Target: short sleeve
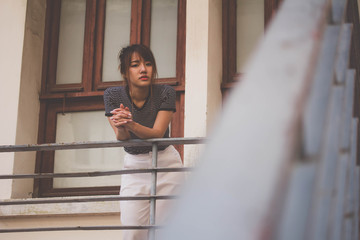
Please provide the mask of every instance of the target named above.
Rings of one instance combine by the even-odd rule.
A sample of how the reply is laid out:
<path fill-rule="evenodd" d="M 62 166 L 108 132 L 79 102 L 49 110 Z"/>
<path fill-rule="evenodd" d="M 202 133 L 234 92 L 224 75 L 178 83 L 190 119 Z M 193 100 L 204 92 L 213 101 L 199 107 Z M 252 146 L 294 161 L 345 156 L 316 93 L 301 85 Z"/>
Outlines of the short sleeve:
<path fill-rule="evenodd" d="M 165 85 L 164 85 L 164 87 L 162 91 L 161 90 L 160 98 L 161 102 L 159 110 L 163 110 L 176 112 L 176 92 L 171 86 Z"/>
<path fill-rule="evenodd" d="M 115 95 L 116 97 L 116 92 L 114 88 L 109 88 L 104 91 L 104 98 L 105 112 L 105 116 L 112 116 L 113 114 L 109 113 L 116 108 L 118 108 L 119 105 L 116 100 Z"/>

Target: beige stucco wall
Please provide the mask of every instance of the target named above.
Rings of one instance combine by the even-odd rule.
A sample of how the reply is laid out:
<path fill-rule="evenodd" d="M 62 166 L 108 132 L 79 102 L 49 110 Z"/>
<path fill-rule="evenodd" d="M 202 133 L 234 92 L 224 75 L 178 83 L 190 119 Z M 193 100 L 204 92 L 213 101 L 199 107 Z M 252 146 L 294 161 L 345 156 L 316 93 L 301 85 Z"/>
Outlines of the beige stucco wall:
<path fill-rule="evenodd" d="M 4 219 L 0 219 L 0 228 L 32 228 L 55 227 L 66 227 L 89 226 L 107 226 L 120 225 L 119 215 L 113 214 L 114 215 L 92 216 L 67 216 L 45 217 L 20 217 Z M 86 240 L 96 239 L 107 240 L 118 240 L 122 239 L 122 231 L 118 230 L 106 230 L 84 231 L 78 230 L 76 231 L 60 231 L 40 232 L 18 233 L 0 233 L 0 239 L 7 240 L 22 240 L 26 239 L 47 240 L 63 240 L 67 239 Z"/>
<path fill-rule="evenodd" d="M 16 132 L 16 144 L 33 144 L 37 143 L 38 130 L 39 112 L 40 107 L 39 96 L 41 85 L 42 64 L 45 18 L 46 0 L 29 0 L 27 7 L 25 30 L 23 54 L 20 83 L 20 88 L 18 112 L 18 118 Z M 14 169 L 14 174 L 34 173 L 36 152 L 20 152 L 15 154 Z M 20 198 L 31 197 L 33 189 L 33 180 L 25 179 L 13 181 L 12 192 L 12 198 Z"/>
<path fill-rule="evenodd" d="M 23 50 L 25 22 L 25 17 L 27 0 L 2 0 L 0 10 L 0 27 L 2 34 L 0 41 L 1 50 L 0 59 L 0 67 L 2 88 L 0 88 L 1 114 L 2 115 L 0 127 L 0 144 L 4 145 L 16 143 L 16 131 L 18 120 L 19 110 L 19 104 L 20 86 Z M 13 174 L 14 153 L 0 153 L 0 159 L 1 165 L 0 174 Z M 12 186 L 11 180 L 1 180 L 1 185 L 0 198 L 10 198 Z"/>
<path fill-rule="evenodd" d="M 0 64 L 0 70 L 2 73 L 2 80 L 4 84 L 0 91 L 0 99 L 2 103 L 2 123 L 0 126 L 0 144 L 5 145 L 37 143 L 39 111 L 39 95 L 41 82 L 42 51 L 43 47 L 45 15 L 45 0 L 5 0 L 1 1 L 0 16 L 0 28 L 4 34 L 0 40 L 1 51 Z M 35 152 L 23 152 L 21 153 L 0 153 L 0 160 L 3 165 L 0 171 L 3 174 L 11 174 L 30 173 L 34 172 L 35 162 Z M 15 198 L 31 196 L 33 185 L 33 180 L 1 180 L 2 190 L 0 193 L 1 198 Z"/>
<path fill-rule="evenodd" d="M 221 97 L 220 87 L 222 75 L 222 0 L 203 0 L 201 1 L 187 1 L 187 19 L 186 48 L 186 71 L 185 75 L 186 79 L 185 110 L 185 128 L 184 133 L 185 137 L 206 137 L 211 129 L 213 121 L 216 119 L 222 102 Z M 189 146 L 184 148 L 185 165 L 193 165 L 196 161 L 201 153 L 202 146 Z"/>

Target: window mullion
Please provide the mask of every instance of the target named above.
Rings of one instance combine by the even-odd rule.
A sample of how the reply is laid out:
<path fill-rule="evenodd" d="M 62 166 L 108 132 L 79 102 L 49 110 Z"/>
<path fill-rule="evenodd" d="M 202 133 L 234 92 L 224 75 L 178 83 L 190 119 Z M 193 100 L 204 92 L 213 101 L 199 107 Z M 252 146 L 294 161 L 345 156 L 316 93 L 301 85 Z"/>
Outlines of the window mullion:
<path fill-rule="evenodd" d="M 150 47 L 150 40 L 151 22 L 151 12 L 152 0 L 145 0 L 147 1 L 143 1 L 142 6 L 141 23 L 142 21 L 141 28 L 141 43 L 149 47 Z"/>
<path fill-rule="evenodd" d="M 96 18 L 97 18 L 96 14 L 97 6 L 98 1 L 86 0 L 86 14 L 85 27 L 84 46 L 83 59 L 82 80 L 82 84 L 85 92 L 91 92 L 93 89 L 93 76 L 94 62 L 95 64 L 94 58 L 95 54 L 94 53 L 95 40 Z"/>
<path fill-rule="evenodd" d="M 50 40 L 49 48 L 47 49 L 49 56 L 48 74 L 46 74 L 46 91 L 51 91 L 51 89 L 55 87 L 56 83 L 56 78 L 57 60 L 57 56 L 59 40 L 59 32 L 61 4 L 61 0 L 55 0 L 53 1 L 48 1 L 48 5 L 51 13 L 48 15 L 50 22 L 51 28 L 50 26 L 49 32 L 50 32 L 49 36 Z"/>
<path fill-rule="evenodd" d="M 98 1 L 97 10 L 96 31 L 95 55 L 94 65 L 94 90 L 97 90 L 106 88 L 106 86 L 103 86 L 102 81 L 102 73 L 103 55 L 104 47 L 105 25 L 105 18 L 106 4 L 106 0 L 100 0 Z"/>
<path fill-rule="evenodd" d="M 141 28 L 142 23 L 141 19 L 142 13 L 142 6 L 143 8 L 142 0 L 132 0 L 131 13 L 131 21 L 130 40 L 130 44 L 140 44 L 141 42 L 141 32 L 142 26 Z"/>

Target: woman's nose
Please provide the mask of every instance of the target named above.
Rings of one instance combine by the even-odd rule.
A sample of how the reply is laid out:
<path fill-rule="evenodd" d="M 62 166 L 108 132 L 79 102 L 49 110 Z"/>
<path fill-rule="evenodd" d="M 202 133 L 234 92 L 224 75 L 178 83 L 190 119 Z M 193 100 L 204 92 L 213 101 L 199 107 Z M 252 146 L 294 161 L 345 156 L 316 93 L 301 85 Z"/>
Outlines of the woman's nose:
<path fill-rule="evenodd" d="M 145 64 L 144 63 L 140 63 L 140 70 L 141 72 L 145 72 L 146 70 Z"/>

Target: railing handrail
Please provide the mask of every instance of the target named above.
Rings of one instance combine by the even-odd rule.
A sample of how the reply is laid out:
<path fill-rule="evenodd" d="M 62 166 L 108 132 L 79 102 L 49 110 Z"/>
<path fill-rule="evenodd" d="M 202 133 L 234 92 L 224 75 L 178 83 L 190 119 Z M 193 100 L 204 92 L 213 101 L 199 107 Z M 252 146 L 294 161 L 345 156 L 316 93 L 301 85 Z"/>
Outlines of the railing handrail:
<path fill-rule="evenodd" d="M 132 146 L 152 146 L 154 143 L 159 144 L 176 144 L 193 144 L 205 142 L 206 138 L 204 137 L 187 137 L 185 138 L 163 138 L 141 139 L 134 139 L 123 141 L 87 141 L 67 143 L 51 143 L 35 144 L 13 145 L 0 145 L 0 152 L 14 152 L 37 151 L 42 151 L 63 150 L 78 149 L 101 148 L 119 147 Z"/>
<path fill-rule="evenodd" d="M 154 199 L 158 200 L 171 199 L 176 199 L 178 196 L 168 195 L 154 195 L 134 196 L 130 196 L 108 195 L 104 196 L 92 196 L 70 197 L 47 198 L 39 198 L 17 199 L 12 199 L 0 200 L 0 206 L 15 205 L 41 204 L 67 203 L 71 203 L 94 202 L 117 201 L 141 200 L 149 200 Z"/>
<path fill-rule="evenodd" d="M 63 231 L 89 231 L 94 230 L 92 231 L 105 230 L 132 230 L 136 229 L 140 230 L 140 229 L 144 230 L 149 229 L 149 230 L 163 228 L 163 226 L 155 225 L 144 225 L 138 226 L 140 225 L 130 226 L 123 226 L 119 225 L 121 226 L 87 226 L 65 227 L 56 227 L 34 228 L 29 228 L 7 229 L 0 229 L 0 233 L 13 233 L 42 232 Z"/>
<path fill-rule="evenodd" d="M 63 173 L 48 173 L 28 174 L 0 175 L 0 180 L 3 179 L 27 179 L 31 178 L 35 179 L 54 178 L 70 178 L 77 177 L 75 178 L 84 177 L 98 177 L 102 176 L 121 175 L 127 174 L 144 173 L 150 173 L 155 171 L 159 173 L 160 172 L 178 172 L 191 171 L 192 169 L 191 167 L 171 168 L 164 168 L 158 167 L 156 168 L 133 169 L 128 169 L 109 171 L 103 171 L 85 172 Z"/>

